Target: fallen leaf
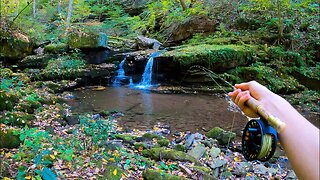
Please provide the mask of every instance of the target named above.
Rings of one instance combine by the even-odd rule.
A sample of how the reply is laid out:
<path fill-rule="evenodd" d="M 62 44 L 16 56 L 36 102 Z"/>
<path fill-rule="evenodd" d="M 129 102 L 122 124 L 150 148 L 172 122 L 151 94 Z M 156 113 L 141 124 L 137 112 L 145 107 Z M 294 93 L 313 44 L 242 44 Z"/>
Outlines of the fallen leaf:
<path fill-rule="evenodd" d="M 55 156 L 51 154 L 50 156 L 54 161 L 55 157 Z"/>
<path fill-rule="evenodd" d="M 116 168 L 113 172 L 113 175 L 116 176 L 117 174 L 117 170 Z"/>

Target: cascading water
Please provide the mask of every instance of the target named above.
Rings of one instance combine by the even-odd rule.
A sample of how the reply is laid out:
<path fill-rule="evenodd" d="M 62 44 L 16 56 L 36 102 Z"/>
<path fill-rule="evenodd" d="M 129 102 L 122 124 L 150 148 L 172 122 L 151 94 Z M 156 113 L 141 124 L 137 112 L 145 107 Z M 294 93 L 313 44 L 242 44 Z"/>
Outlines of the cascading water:
<path fill-rule="evenodd" d="M 139 84 L 137 87 L 140 88 L 147 88 L 152 86 L 152 74 L 153 70 L 152 72 L 153 62 L 154 58 L 160 55 L 162 53 L 158 52 L 154 52 L 156 53 L 151 54 L 145 67 L 144 73 L 143 73 L 141 82 Z"/>
<path fill-rule="evenodd" d="M 116 77 L 115 78 L 114 82 L 113 83 L 114 86 L 118 86 L 121 85 L 121 80 L 125 79 L 126 78 L 124 68 L 123 70 L 123 66 L 126 60 L 126 56 L 121 62 L 119 66 L 119 70 L 116 72 L 118 73 Z"/>

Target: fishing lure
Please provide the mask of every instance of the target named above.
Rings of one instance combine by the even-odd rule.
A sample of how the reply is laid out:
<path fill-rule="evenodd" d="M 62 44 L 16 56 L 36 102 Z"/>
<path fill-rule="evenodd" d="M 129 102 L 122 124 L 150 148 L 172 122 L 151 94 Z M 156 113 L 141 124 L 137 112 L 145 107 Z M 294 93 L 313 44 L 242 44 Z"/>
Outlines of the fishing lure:
<path fill-rule="evenodd" d="M 246 103 L 246 105 L 255 111 L 260 117 L 260 119 L 253 119 L 248 122 L 245 127 L 243 132 L 242 139 L 242 151 L 245 158 L 250 161 L 255 160 L 266 161 L 270 159 L 274 154 L 277 145 L 278 139 L 278 133 L 281 133 L 285 127 L 285 123 L 268 113 L 258 101 L 251 97 Z M 208 76 L 220 87 L 221 87 L 219 83 L 214 79 L 217 78 L 219 79 L 235 89 L 235 87 L 228 82 L 223 79 L 218 75 L 210 70 L 204 67 L 200 66 L 193 66 L 189 69 L 195 68 L 199 69 L 207 73 Z"/>

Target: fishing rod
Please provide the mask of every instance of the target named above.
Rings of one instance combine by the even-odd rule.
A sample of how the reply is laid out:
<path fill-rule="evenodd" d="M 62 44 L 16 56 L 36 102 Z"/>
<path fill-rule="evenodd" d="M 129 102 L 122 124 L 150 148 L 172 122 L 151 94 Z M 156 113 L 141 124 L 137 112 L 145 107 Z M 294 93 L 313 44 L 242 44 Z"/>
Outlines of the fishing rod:
<path fill-rule="evenodd" d="M 257 100 L 252 97 L 246 102 L 246 105 L 257 113 L 260 117 L 260 119 L 253 119 L 248 122 L 245 127 L 243 132 L 242 139 L 242 151 L 245 158 L 250 161 L 255 160 L 266 161 L 270 159 L 274 155 L 276 148 L 278 140 L 278 133 L 282 133 L 285 127 L 285 123 L 279 119 L 272 115 L 267 111 L 264 108 Z M 221 85 L 214 79 L 219 79 L 228 85 L 235 89 L 236 89 L 232 84 L 222 78 L 217 74 L 210 70 L 206 68 L 201 66 L 196 65 L 189 68 L 191 69 L 198 69 L 203 71 L 222 89 Z M 223 90 L 226 94 L 228 93 L 224 90 Z"/>

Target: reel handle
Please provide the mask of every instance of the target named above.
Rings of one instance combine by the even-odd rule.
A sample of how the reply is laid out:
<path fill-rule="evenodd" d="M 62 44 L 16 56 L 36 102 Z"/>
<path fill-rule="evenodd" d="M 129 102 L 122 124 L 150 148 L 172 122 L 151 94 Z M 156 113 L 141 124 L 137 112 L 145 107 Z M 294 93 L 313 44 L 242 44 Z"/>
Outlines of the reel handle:
<path fill-rule="evenodd" d="M 275 128 L 278 133 L 280 133 L 284 131 L 286 124 L 282 121 L 276 117 L 273 116 L 265 110 L 261 104 L 255 99 L 251 97 L 246 103 L 246 105 L 250 107 L 252 109 L 258 114 L 264 118 L 273 128 Z"/>

